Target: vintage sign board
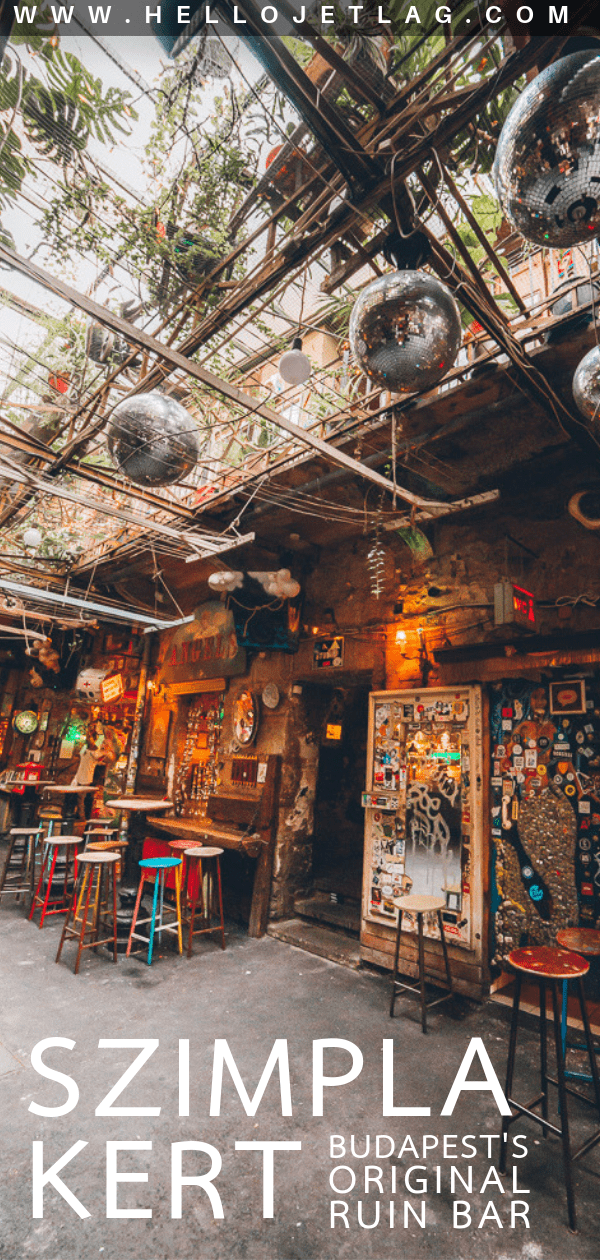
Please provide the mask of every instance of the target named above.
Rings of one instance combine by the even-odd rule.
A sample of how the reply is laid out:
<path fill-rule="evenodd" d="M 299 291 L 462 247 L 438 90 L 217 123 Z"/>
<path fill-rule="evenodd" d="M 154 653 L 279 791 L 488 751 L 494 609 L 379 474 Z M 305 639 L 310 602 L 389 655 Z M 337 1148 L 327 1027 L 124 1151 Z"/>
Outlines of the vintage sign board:
<path fill-rule="evenodd" d="M 246 652 L 238 645 L 232 613 L 220 601 L 209 601 L 196 609 L 193 621 L 161 634 L 158 662 L 159 684 L 169 685 L 187 683 L 197 679 L 233 676 L 244 672 L 246 665 Z"/>

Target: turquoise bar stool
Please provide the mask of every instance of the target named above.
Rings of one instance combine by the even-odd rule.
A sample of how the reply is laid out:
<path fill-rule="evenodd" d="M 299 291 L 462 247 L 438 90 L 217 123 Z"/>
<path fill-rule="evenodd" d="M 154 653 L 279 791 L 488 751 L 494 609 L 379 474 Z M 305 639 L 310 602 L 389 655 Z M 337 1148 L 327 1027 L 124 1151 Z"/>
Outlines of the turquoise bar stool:
<path fill-rule="evenodd" d="M 132 943 L 134 939 L 143 941 L 146 945 L 146 936 L 136 931 L 136 927 L 150 923 L 147 959 L 148 966 L 152 963 L 154 940 L 156 933 L 161 944 L 163 931 L 177 934 L 179 954 L 183 953 L 181 915 L 181 858 L 165 857 L 156 857 L 141 860 L 139 864 L 141 873 L 129 938 L 125 957 L 130 957 Z M 138 915 L 145 882 L 152 882 L 154 886 L 153 901 L 151 915 L 139 920 Z M 175 907 L 165 903 L 164 895 L 166 874 L 171 870 L 175 870 Z M 166 922 L 165 915 L 174 916 Z"/>

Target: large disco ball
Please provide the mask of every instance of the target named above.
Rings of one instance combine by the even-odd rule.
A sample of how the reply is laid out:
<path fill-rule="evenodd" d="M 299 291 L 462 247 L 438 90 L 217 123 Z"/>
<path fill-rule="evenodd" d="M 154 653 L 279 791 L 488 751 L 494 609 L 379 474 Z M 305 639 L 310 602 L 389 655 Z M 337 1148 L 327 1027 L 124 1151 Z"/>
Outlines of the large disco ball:
<path fill-rule="evenodd" d="M 181 480 L 194 468 L 198 455 L 198 447 L 196 423 L 186 410 L 170 397 L 154 391 L 124 399 L 114 410 L 107 435 L 109 452 L 122 473 L 135 484 L 147 487 L 171 484 Z"/>
<path fill-rule="evenodd" d="M 596 431 L 600 433 L 600 346 L 595 346 L 584 357 L 579 364 L 575 372 L 572 386 L 574 399 L 579 410 L 582 414 L 593 426 Z"/>
<path fill-rule="evenodd" d="M 355 359 L 366 374 L 379 385 L 395 392 L 406 393 L 430 388 L 444 376 L 453 365 L 461 342 L 461 325 L 458 307 L 450 291 L 436 278 L 424 272 L 407 270 L 387 274 L 377 279 L 362 291 L 352 311 L 349 328 L 350 345 Z"/>
<path fill-rule="evenodd" d="M 595 237 L 600 231 L 600 55 L 588 50 L 573 53 L 549 66 L 525 88 L 509 113 L 499 139 L 494 168 L 497 195 L 505 215 L 526 240 L 550 247 L 567 247 Z"/>

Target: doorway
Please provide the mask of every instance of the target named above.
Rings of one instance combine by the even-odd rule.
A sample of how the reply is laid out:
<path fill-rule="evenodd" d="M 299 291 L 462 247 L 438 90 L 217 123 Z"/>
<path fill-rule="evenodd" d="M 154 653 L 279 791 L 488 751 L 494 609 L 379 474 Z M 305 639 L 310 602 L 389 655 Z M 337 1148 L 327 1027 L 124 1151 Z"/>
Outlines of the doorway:
<path fill-rule="evenodd" d="M 312 888 L 309 897 L 296 901 L 296 912 L 322 922 L 341 927 L 358 935 L 360 928 L 364 839 L 364 814 L 360 798 L 364 789 L 367 745 L 369 683 L 351 685 L 305 684 L 304 697 L 309 726 L 319 743 L 319 753 L 314 813 L 312 852 Z"/>

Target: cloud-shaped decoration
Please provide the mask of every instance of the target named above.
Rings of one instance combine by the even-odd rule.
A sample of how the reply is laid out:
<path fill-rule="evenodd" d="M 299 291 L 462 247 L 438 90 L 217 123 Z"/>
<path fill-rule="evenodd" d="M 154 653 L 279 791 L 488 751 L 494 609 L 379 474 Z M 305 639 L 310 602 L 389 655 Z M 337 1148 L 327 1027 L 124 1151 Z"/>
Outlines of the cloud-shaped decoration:
<path fill-rule="evenodd" d="M 231 592 L 239 588 L 243 585 L 244 575 L 242 571 L 235 571 L 225 570 L 215 572 L 209 576 L 208 582 L 212 590 L 216 592 Z"/>
<path fill-rule="evenodd" d="M 248 575 L 260 583 L 267 594 L 280 598 L 293 598 L 300 593 L 300 584 L 291 577 L 290 569 L 281 569 L 277 571 L 249 571 Z"/>

